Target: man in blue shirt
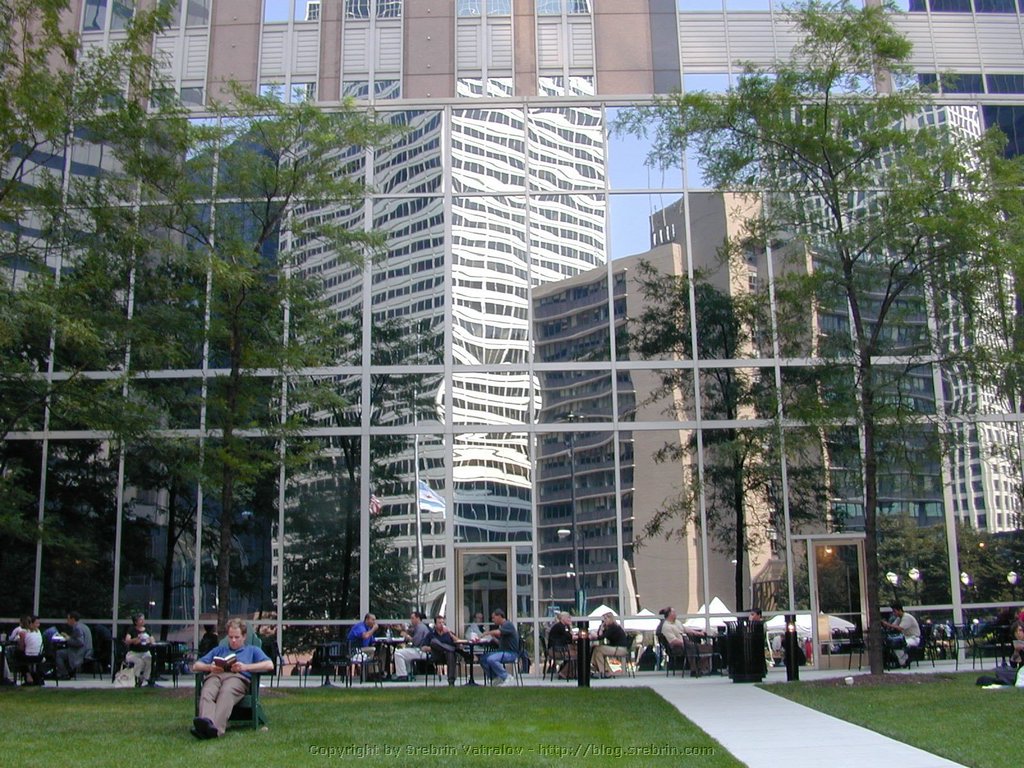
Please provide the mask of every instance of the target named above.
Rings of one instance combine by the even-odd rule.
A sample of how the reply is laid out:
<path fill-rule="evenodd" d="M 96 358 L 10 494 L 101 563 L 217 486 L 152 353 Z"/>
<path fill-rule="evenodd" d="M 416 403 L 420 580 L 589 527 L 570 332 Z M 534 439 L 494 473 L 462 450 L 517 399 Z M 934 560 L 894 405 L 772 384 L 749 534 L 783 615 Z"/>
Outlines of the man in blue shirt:
<path fill-rule="evenodd" d="M 219 645 L 193 664 L 193 671 L 207 673 L 202 688 L 198 715 L 193 722 L 192 734 L 199 739 L 217 738 L 225 733 L 229 717 L 234 706 L 248 692 L 252 672 L 273 672 L 273 662 L 258 646 L 246 645 L 247 629 L 246 622 L 238 617 L 227 621 L 226 630 L 227 645 Z M 228 657 L 232 653 L 236 657 L 227 664 L 217 663 L 215 659 Z"/>
<path fill-rule="evenodd" d="M 499 679 L 496 685 L 502 685 L 514 683 L 503 665 L 511 662 L 519 663 L 519 637 L 515 626 L 505 618 L 504 612 L 500 609 L 496 609 L 491 613 L 492 622 L 497 628 L 484 633 L 484 637 L 490 636 L 498 640 L 498 651 L 486 653 L 481 660 L 481 665 L 484 670 L 486 678 L 495 677 Z"/>
<path fill-rule="evenodd" d="M 373 644 L 373 639 L 377 631 L 376 615 L 367 612 L 363 621 L 355 624 L 347 634 L 347 639 L 351 648 L 354 649 L 362 647 L 367 647 Z"/>

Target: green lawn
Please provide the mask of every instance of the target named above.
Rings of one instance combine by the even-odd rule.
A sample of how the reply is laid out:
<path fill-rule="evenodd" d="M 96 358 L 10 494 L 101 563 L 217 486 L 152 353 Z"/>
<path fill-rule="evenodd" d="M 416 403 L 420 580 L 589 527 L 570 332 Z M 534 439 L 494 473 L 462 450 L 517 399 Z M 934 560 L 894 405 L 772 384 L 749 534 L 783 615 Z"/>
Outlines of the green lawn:
<path fill-rule="evenodd" d="M 1001 768 L 1016 762 L 1015 753 L 1020 742 L 1020 719 L 1024 706 L 1024 690 L 1013 688 L 987 690 L 974 685 L 975 680 L 982 671 L 954 674 L 888 676 L 885 684 L 874 684 L 859 676 L 851 688 L 836 682 L 797 682 L 764 686 L 766 690 L 812 708 L 860 725 L 962 764 L 979 768 Z"/>
<path fill-rule="evenodd" d="M 678 764 L 697 758 L 702 766 L 739 766 L 739 762 L 657 695 L 645 689 L 598 690 L 573 688 L 472 689 L 439 687 L 369 690 L 365 689 L 263 689 L 263 704 L 271 724 L 265 732 L 232 729 L 223 740 L 200 742 L 188 734 L 192 716 L 191 690 L 134 690 L 4 689 L 0 694 L 0 738 L 10 759 L 44 765 L 56 761 L 83 766 L 233 766 L 402 762 L 419 766 L 463 764 L 482 766 L 591 764 L 596 765 L 648 766 L 655 763 Z"/>

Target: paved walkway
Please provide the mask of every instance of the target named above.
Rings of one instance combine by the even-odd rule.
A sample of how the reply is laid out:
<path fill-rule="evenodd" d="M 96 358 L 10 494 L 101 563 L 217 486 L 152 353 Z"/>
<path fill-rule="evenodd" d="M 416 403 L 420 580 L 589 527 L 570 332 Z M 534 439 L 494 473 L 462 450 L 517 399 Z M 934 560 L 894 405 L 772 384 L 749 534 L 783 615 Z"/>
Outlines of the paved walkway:
<path fill-rule="evenodd" d="M 751 768 L 818 768 L 825 765 L 829 768 L 862 768 L 883 763 L 908 768 L 956 768 L 959 764 L 863 728 L 797 704 L 750 684 L 733 684 L 728 678 L 712 677 L 686 680 L 684 684 L 659 674 L 657 679 L 646 676 L 637 680 L 658 693 L 738 759 Z M 801 670 L 801 679 L 832 678 L 845 674 L 835 670 L 817 672 Z M 772 669 L 765 683 L 785 682 L 785 670 Z"/>
<path fill-rule="evenodd" d="M 959 764 L 792 702 L 749 684 L 733 684 L 728 677 L 714 675 L 696 679 L 666 676 L 661 672 L 646 672 L 634 679 L 594 680 L 593 688 L 633 685 L 647 687 L 654 690 L 749 768 L 818 768 L 823 765 L 833 768 L 857 768 L 884 763 L 906 768 L 963 768 Z M 80 679 L 61 683 L 60 688 L 109 688 L 109 677 L 97 678 L 84 674 Z M 818 671 L 801 669 L 801 681 L 867 673 L 832 670 Z M 548 682 L 529 675 L 526 685 L 565 687 L 573 684 L 560 681 Z M 772 668 L 765 683 L 785 683 L 785 669 Z M 298 678 L 282 678 L 282 684 L 289 688 L 298 686 Z M 917 668 L 914 672 L 927 673 L 934 671 L 930 666 Z M 191 685 L 191 676 L 186 676 L 182 685 Z M 399 683 L 395 687 L 411 684 Z"/>

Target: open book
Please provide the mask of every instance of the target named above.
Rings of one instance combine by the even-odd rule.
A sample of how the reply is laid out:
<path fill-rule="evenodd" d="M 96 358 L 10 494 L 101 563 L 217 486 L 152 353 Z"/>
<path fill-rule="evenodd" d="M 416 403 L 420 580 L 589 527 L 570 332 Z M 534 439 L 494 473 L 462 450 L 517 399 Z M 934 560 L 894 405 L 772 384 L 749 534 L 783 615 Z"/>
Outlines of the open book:
<path fill-rule="evenodd" d="M 212 661 L 213 664 L 228 672 L 236 660 L 236 654 L 232 653 L 226 656 L 215 656 Z"/>

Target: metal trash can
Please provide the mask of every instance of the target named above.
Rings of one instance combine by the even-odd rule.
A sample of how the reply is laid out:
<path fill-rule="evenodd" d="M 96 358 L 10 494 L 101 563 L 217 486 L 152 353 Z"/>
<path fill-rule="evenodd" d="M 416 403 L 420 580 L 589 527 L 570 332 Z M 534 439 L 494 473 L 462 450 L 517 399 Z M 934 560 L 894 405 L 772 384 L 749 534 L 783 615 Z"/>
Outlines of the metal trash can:
<path fill-rule="evenodd" d="M 727 639 L 730 677 L 735 683 L 760 682 L 766 674 L 765 647 L 765 630 L 763 622 L 741 619 L 728 627 Z"/>

